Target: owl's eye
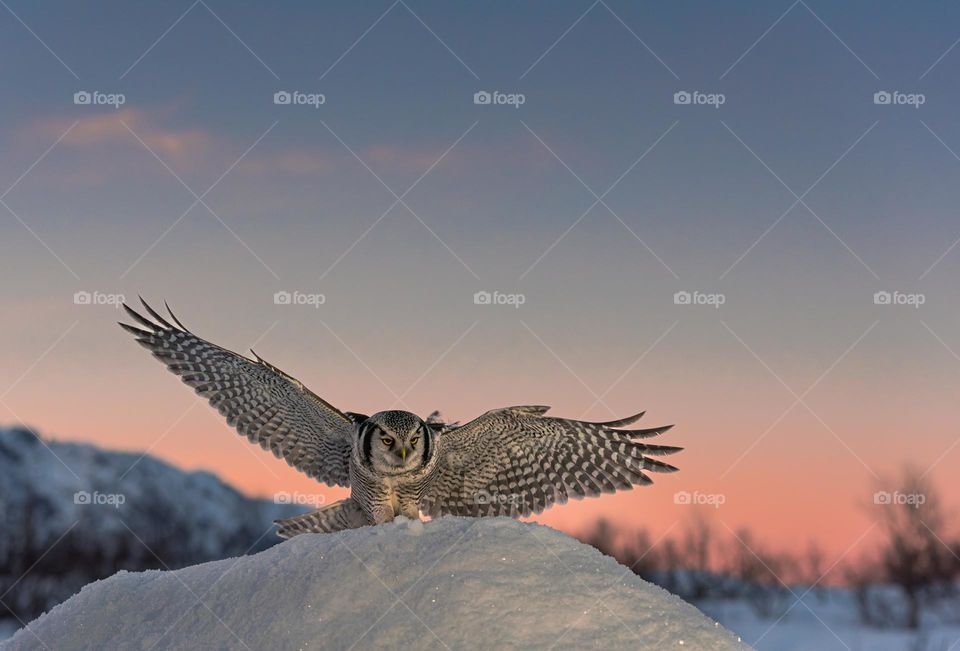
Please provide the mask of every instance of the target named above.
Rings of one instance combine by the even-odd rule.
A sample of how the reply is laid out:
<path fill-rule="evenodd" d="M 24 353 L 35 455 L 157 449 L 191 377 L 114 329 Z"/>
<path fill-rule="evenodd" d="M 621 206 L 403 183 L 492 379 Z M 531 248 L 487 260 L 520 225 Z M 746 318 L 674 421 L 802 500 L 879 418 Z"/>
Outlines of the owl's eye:
<path fill-rule="evenodd" d="M 415 446 L 418 442 L 420 437 L 418 436 L 411 438 L 411 441 L 410 439 L 411 446 Z"/>
<path fill-rule="evenodd" d="M 392 438 L 388 437 L 383 437 L 382 436 L 381 441 L 385 446 L 390 447 L 392 446 L 394 442 Z"/>

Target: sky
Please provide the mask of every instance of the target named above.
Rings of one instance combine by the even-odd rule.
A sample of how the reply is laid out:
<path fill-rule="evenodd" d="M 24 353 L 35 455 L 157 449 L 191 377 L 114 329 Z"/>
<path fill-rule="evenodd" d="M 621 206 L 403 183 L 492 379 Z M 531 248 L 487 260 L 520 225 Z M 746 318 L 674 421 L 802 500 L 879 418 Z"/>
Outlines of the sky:
<path fill-rule="evenodd" d="M 575 532 L 602 515 L 661 536 L 681 526 L 693 508 L 678 495 L 702 502 L 719 528 L 749 527 L 769 544 L 790 547 L 818 539 L 835 558 L 858 552 L 877 518 L 866 504 L 880 481 L 908 463 L 928 474 L 956 506 L 960 449 L 956 420 L 960 309 L 955 293 L 960 266 L 960 125 L 955 116 L 960 97 L 960 8 L 933 3 L 851 2 L 505 3 L 372 2 L 368 3 L 35 3 L 7 0 L 0 11 L 0 295 L 0 423 L 30 425 L 49 437 L 153 454 L 183 468 L 210 470 L 252 496 L 291 490 L 333 501 L 347 493 L 316 484 L 236 435 L 116 326 L 120 298 L 167 302 L 195 333 L 240 353 L 252 348 L 341 409 L 369 413 L 394 407 L 466 421 L 496 406 L 546 403 L 559 416 L 602 420 L 646 409 L 645 423 L 677 425 L 662 442 L 686 447 L 672 461 L 682 469 L 651 487 L 551 509 L 539 520 Z M 489 304 L 474 302 L 479 291 L 498 297 Z M 288 292 L 295 304 L 277 304 L 276 292 Z"/>

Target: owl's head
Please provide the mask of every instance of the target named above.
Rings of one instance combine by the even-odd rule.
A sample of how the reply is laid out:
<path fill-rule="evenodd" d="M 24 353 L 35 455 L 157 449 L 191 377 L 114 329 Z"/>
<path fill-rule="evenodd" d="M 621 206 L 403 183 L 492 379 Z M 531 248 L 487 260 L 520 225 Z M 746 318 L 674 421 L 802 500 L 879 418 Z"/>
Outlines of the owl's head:
<path fill-rule="evenodd" d="M 404 411 L 385 411 L 374 414 L 360 424 L 358 436 L 363 460 L 379 474 L 388 475 L 402 474 L 416 469 L 426 464 L 429 457 L 432 433 L 430 427 L 420 418 L 412 413 Z"/>

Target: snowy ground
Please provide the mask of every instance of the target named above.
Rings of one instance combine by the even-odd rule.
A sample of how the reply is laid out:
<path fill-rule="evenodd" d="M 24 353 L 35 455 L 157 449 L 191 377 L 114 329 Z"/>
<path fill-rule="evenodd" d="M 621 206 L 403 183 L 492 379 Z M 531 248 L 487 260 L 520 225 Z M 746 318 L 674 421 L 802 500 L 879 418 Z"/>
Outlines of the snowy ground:
<path fill-rule="evenodd" d="M 786 604 L 789 611 L 781 620 L 778 616 L 771 619 L 758 617 L 744 601 L 728 601 L 700 604 L 704 611 L 741 636 L 744 641 L 760 651 L 914 651 L 960 651 L 960 626 L 932 625 L 922 632 L 867 627 L 860 623 L 853 595 L 847 589 L 825 590 L 825 598 L 818 598 L 811 593 L 804 595 L 800 603 L 790 608 L 791 601 Z M 803 595 L 804 590 L 796 590 L 798 596 Z"/>
<path fill-rule="evenodd" d="M 90 585 L 0 646 L 6 651 L 46 647 L 53 649 L 167 649 L 178 648 L 317 649 L 360 649 L 559 648 L 700 649 L 718 651 L 748 648 L 733 635 L 677 597 L 640 579 L 614 560 L 551 528 L 504 519 L 444 518 L 433 522 L 405 521 L 330 535 L 303 535 L 258 554 L 208 563 L 172 572 L 122 573 Z"/>

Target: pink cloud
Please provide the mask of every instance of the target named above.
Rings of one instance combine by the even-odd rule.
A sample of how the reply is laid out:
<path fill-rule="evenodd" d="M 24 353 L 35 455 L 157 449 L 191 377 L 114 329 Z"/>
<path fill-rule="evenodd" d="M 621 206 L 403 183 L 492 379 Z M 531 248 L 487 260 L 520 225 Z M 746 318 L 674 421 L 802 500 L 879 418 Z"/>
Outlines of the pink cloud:
<path fill-rule="evenodd" d="M 42 138 L 54 140 L 70 129 L 60 145 L 80 147 L 93 147 L 105 145 L 124 145 L 142 148 L 137 137 L 164 160 L 189 163 L 210 149 L 213 139 L 208 133 L 198 129 L 184 129 L 161 126 L 159 122 L 161 115 L 153 114 L 138 108 L 128 107 L 117 110 L 81 117 L 75 126 L 71 129 L 74 119 L 61 117 L 38 120 L 25 131 L 31 138 Z"/>

